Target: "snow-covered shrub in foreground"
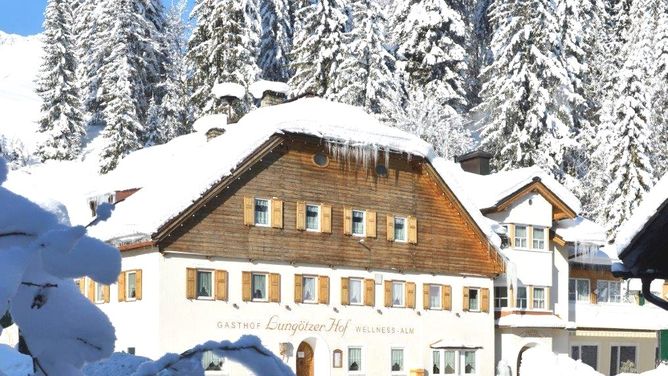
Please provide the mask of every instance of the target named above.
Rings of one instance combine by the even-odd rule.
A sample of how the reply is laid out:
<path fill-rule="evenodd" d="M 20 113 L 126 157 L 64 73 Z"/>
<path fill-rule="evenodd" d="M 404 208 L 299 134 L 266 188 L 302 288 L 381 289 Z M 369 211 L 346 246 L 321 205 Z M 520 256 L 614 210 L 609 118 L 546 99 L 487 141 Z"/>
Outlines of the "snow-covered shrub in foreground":
<path fill-rule="evenodd" d="M 87 362 L 93 362 L 110 356 L 113 351 L 115 338 L 114 329 L 107 317 L 81 294 L 72 279 L 87 276 L 102 284 L 114 283 L 120 271 L 121 260 L 118 250 L 101 241 L 87 236 L 84 226 L 70 226 L 65 210 L 57 215 L 46 210 L 31 201 L 0 186 L 0 315 L 9 310 L 23 337 L 37 365 L 37 374 L 64 375 L 81 375 L 81 367 Z M 0 185 L 7 179 L 7 168 L 5 160 L 0 157 Z"/>

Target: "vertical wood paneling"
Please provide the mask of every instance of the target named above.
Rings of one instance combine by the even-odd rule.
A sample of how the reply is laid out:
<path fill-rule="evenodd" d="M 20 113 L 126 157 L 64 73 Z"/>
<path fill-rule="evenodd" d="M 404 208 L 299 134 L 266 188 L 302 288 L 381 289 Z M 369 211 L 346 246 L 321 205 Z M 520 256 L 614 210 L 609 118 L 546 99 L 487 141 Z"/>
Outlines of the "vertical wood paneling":
<path fill-rule="evenodd" d="M 415 308 L 416 306 L 416 284 L 413 282 L 406 282 L 405 287 L 406 285 L 406 307 L 411 308 Z"/>
<path fill-rule="evenodd" d="M 430 285 L 428 284 L 423 284 L 423 310 L 424 308 L 426 310 L 430 308 L 430 304 L 429 293 Z"/>
<path fill-rule="evenodd" d="M 296 229 L 302 231 L 306 229 L 306 203 L 303 201 L 298 201 L 296 204 Z"/>
<path fill-rule="evenodd" d="M 365 215 L 366 221 L 366 236 L 370 238 L 376 238 L 377 231 L 376 216 L 376 212 L 374 211 L 367 210 Z"/>
<path fill-rule="evenodd" d="M 324 233 L 332 233 L 332 206 L 328 204 L 322 204 L 321 208 L 322 212 L 321 219 L 321 231 Z"/>
<path fill-rule="evenodd" d="M 490 298 L 489 289 L 487 288 L 482 288 L 481 291 L 481 311 L 484 312 L 489 312 L 490 308 Z"/>
<path fill-rule="evenodd" d="M 278 199 L 272 199 L 271 205 L 272 209 L 272 217 L 271 224 L 273 228 L 282 229 L 283 227 L 283 201 Z"/>
<path fill-rule="evenodd" d="M 391 307 L 392 305 L 392 281 L 387 280 L 385 281 L 384 282 L 384 303 L 385 307 Z"/>
<path fill-rule="evenodd" d="M 463 311 L 469 311 L 469 289 L 468 287 L 464 287 L 463 290 Z"/>
<path fill-rule="evenodd" d="M 303 289 L 302 285 L 303 281 L 303 276 L 300 274 L 295 274 L 294 279 L 294 302 L 297 303 L 301 303 L 303 299 Z"/>
<path fill-rule="evenodd" d="M 243 201 L 243 211 L 244 225 L 249 226 L 255 225 L 254 224 L 254 201 L 253 197 L 244 196 Z"/>
<path fill-rule="evenodd" d="M 349 279 L 346 277 L 342 277 L 341 280 L 341 304 L 344 305 L 348 305 L 349 303 Z"/>
<path fill-rule="evenodd" d="M 442 288 L 442 305 L 444 310 L 452 310 L 452 289 L 450 285 L 443 285 Z"/>
<path fill-rule="evenodd" d="M 281 299 L 280 294 L 280 274 L 276 273 L 270 273 L 269 276 L 270 283 L 269 296 L 269 301 L 272 302 L 280 303 Z"/>
<path fill-rule="evenodd" d="M 138 300 L 142 300 L 142 271 L 141 269 L 135 271 L 135 287 L 136 285 L 135 292 L 135 299 Z"/>
<path fill-rule="evenodd" d="M 343 211 L 343 231 L 344 235 L 352 235 L 352 208 L 345 207 Z"/>
<path fill-rule="evenodd" d="M 394 241 L 394 216 L 391 214 L 387 214 L 386 217 L 386 239 L 389 241 Z"/>

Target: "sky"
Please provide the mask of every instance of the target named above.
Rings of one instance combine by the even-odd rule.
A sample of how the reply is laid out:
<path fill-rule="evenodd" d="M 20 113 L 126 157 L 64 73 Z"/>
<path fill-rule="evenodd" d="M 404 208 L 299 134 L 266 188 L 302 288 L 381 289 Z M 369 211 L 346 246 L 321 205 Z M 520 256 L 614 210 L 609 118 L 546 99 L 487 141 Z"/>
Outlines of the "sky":
<path fill-rule="evenodd" d="M 0 30 L 7 33 L 23 35 L 31 35 L 36 34 L 42 31 L 43 13 L 46 6 L 47 0 L 0 0 Z M 165 6 L 170 6 L 173 0 L 161 0 Z M 195 0 L 188 0 L 191 7 Z"/>

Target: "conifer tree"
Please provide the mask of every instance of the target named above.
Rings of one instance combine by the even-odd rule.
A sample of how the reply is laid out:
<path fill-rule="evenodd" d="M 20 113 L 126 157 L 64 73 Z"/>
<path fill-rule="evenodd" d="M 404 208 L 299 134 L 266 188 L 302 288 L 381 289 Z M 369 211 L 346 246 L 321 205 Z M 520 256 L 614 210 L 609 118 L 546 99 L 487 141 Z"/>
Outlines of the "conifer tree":
<path fill-rule="evenodd" d="M 150 146 L 163 144 L 169 141 L 169 130 L 164 125 L 164 112 L 162 107 L 156 103 L 155 98 L 152 98 L 150 102 L 149 107 L 146 124 L 145 146 Z"/>
<path fill-rule="evenodd" d="M 214 77 L 215 67 L 210 64 L 210 46 L 212 42 L 212 36 L 213 30 L 211 29 L 214 0 L 196 0 L 190 16 L 191 20 L 195 20 L 195 25 L 188 43 L 187 60 L 188 68 L 191 73 L 188 82 L 188 87 L 191 94 L 190 102 L 193 108 L 195 118 L 214 112 L 215 104 L 215 97 L 212 92 L 213 86 L 216 81 L 216 77 Z"/>
<path fill-rule="evenodd" d="M 76 71 L 75 44 L 71 37 L 72 17 L 68 0 L 49 0 L 45 11 L 44 32 L 44 56 L 39 75 L 37 92 L 42 99 L 42 113 L 39 130 L 44 136 L 44 142 L 38 147 L 37 154 L 43 161 L 49 159 L 64 160 L 70 160 L 76 158 L 80 152 L 85 131 L 82 122 L 81 106 L 76 77 Z"/>
<path fill-rule="evenodd" d="M 651 86 L 652 103 L 651 118 L 653 137 L 653 158 L 656 177 L 659 178 L 668 172 L 668 4 L 664 1 L 653 1 L 653 7 L 649 10 L 650 16 L 655 22 L 656 27 L 653 33 L 653 45 L 652 64 L 650 72 L 652 77 Z"/>
<path fill-rule="evenodd" d="M 262 34 L 259 47 L 259 65 L 262 71 L 262 78 L 266 80 L 286 82 L 290 78 L 289 55 L 292 48 L 293 28 L 293 23 L 288 0 L 261 0 L 260 9 Z"/>

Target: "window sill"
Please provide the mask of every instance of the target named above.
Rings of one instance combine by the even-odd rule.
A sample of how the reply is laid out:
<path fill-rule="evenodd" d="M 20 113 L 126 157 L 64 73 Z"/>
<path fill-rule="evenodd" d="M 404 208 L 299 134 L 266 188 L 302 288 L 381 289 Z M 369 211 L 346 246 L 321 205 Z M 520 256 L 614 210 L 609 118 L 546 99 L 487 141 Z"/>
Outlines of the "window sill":
<path fill-rule="evenodd" d="M 213 297 L 199 296 L 194 300 L 211 301 L 215 299 Z"/>

